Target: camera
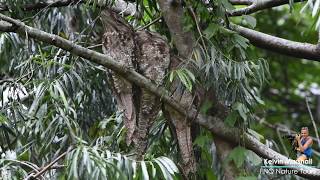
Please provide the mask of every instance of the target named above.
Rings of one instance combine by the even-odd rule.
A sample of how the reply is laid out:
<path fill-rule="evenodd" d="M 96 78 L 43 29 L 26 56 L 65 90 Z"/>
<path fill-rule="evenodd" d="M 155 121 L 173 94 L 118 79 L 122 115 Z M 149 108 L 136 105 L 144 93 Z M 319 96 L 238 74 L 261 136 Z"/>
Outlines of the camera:
<path fill-rule="evenodd" d="M 283 138 L 285 138 L 291 141 L 291 140 L 295 140 L 296 136 L 302 136 L 299 134 L 287 134 L 289 135 L 284 135 Z"/>
<path fill-rule="evenodd" d="M 301 135 L 299 134 L 290 134 L 288 135 L 284 135 L 283 138 L 285 138 L 289 140 L 291 144 L 292 148 L 293 151 L 297 150 L 295 149 L 299 147 L 298 144 L 297 140 L 296 139 L 296 135 L 299 136 Z"/>
<path fill-rule="evenodd" d="M 293 135 L 284 135 L 283 138 L 285 138 L 289 140 L 290 140 L 290 141 L 295 139 L 296 135 L 295 134 Z"/>

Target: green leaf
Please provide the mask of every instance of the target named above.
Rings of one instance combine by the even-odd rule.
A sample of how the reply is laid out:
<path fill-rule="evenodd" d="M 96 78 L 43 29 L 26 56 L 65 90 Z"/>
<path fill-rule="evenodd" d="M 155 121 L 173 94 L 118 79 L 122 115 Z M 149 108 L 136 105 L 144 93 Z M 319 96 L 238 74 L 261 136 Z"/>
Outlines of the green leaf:
<path fill-rule="evenodd" d="M 145 180 L 149 180 L 149 176 L 146 165 L 144 161 L 141 161 L 140 165 L 141 165 L 142 172 L 143 178 Z"/>
<path fill-rule="evenodd" d="M 235 164 L 238 169 L 239 168 L 243 165 L 246 155 L 246 149 L 240 146 L 239 146 L 235 148 L 230 152 L 230 153 L 227 158 L 227 161 L 225 162 L 229 162 L 231 159 Z"/>
<path fill-rule="evenodd" d="M 213 103 L 211 101 L 207 100 L 205 100 L 205 101 L 202 105 L 200 111 L 202 114 L 206 114 L 209 109 L 213 106 Z"/>
<path fill-rule="evenodd" d="M 247 119 L 247 114 L 249 111 L 246 106 L 242 103 L 238 102 L 236 102 L 233 106 L 232 108 L 235 110 L 237 110 L 242 119 L 246 121 Z"/>
<path fill-rule="evenodd" d="M 294 0 L 289 0 L 290 12 L 291 13 L 293 9 L 294 4 Z"/>
<path fill-rule="evenodd" d="M 227 0 L 221 0 L 222 3 L 224 7 L 228 10 L 233 10 L 234 8 L 234 6 Z"/>
<path fill-rule="evenodd" d="M 252 129 L 248 128 L 247 129 L 248 133 L 250 134 L 259 140 L 259 141 L 264 139 L 264 136 L 263 136 L 257 132 Z"/>
<path fill-rule="evenodd" d="M 207 39 L 211 39 L 218 31 L 219 30 L 219 26 L 215 24 L 211 23 L 212 24 L 208 24 L 210 25 L 205 29 L 203 33 Z"/>
<path fill-rule="evenodd" d="M 207 144 L 211 141 L 211 137 L 210 139 L 207 135 L 200 135 L 195 138 L 197 139 L 195 139 L 193 144 L 194 144 L 202 148 L 205 148 Z"/>
<path fill-rule="evenodd" d="M 165 165 L 166 163 L 166 167 L 169 167 L 166 169 L 170 168 L 170 171 L 168 171 L 172 173 L 170 174 L 178 173 L 179 171 L 178 167 L 177 167 L 173 161 L 167 157 L 162 156 L 162 157 L 159 158 L 159 160 L 161 160 Z"/>
<path fill-rule="evenodd" d="M 156 169 L 153 163 L 154 162 L 149 162 L 151 166 L 152 172 L 151 171 L 152 175 L 152 178 L 155 178 L 156 176 Z"/>
<path fill-rule="evenodd" d="M 170 72 L 169 81 L 172 82 L 173 82 L 175 74 L 175 71 L 171 71 L 173 72 Z"/>
<path fill-rule="evenodd" d="M 312 12 L 312 16 L 315 17 L 320 7 L 320 0 L 316 0 L 316 3 L 315 1 L 314 6 Z"/>
<path fill-rule="evenodd" d="M 170 165 L 167 164 L 165 160 L 161 157 L 157 158 L 157 160 L 158 160 L 162 163 L 165 168 L 170 174 L 174 174 L 174 170 L 172 169 Z"/>
<path fill-rule="evenodd" d="M 239 46 L 245 49 L 249 46 L 249 40 L 237 34 L 235 34 L 233 35 L 234 39 Z"/>
<path fill-rule="evenodd" d="M 207 170 L 206 175 L 206 179 L 209 180 L 217 180 L 217 177 L 216 176 L 211 169 L 209 170 Z"/>
<path fill-rule="evenodd" d="M 257 21 L 256 20 L 253 16 L 248 15 L 244 15 L 242 16 L 244 19 L 248 24 L 251 28 L 255 28 L 256 26 Z"/>
<path fill-rule="evenodd" d="M 241 176 L 236 179 L 237 180 L 257 180 L 258 178 L 254 176 Z"/>
<path fill-rule="evenodd" d="M 190 91 L 192 91 L 193 84 L 192 82 L 193 78 L 195 81 L 195 78 L 193 74 L 189 71 L 186 69 L 178 69 L 180 70 L 176 70 L 176 73 L 178 76 L 183 85 Z M 191 74 L 191 77 L 189 77 L 189 74 Z"/>
<path fill-rule="evenodd" d="M 67 110 L 69 106 L 69 105 L 67 101 L 67 99 L 64 92 L 62 87 L 59 81 L 56 81 L 55 86 L 58 91 L 63 102 L 65 107 L 66 107 Z"/>
<path fill-rule="evenodd" d="M 154 160 L 158 166 L 161 170 L 164 178 L 167 179 L 173 180 L 172 179 L 170 173 L 169 174 L 165 167 L 158 159 L 154 159 Z"/>
<path fill-rule="evenodd" d="M 0 125 L 7 122 L 8 120 L 6 116 L 1 113 L 0 114 Z"/>
<path fill-rule="evenodd" d="M 234 127 L 235 123 L 237 119 L 237 115 L 234 111 L 230 113 L 229 114 L 224 122 L 224 123 L 230 127 Z"/>
<path fill-rule="evenodd" d="M 256 166 L 260 165 L 262 161 L 261 157 L 257 155 L 257 154 L 250 150 L 247 150 L 246 154 L 247 158 L 247 160 L 255 166 Z"/>
<path fill-rule="evenodd" d="M 187 69 L 185 69 L 186 73 L 187 73 L 189 78 L 191 78 L 192 82 L 196 82 L 194 81 L 196 80 L 194 74 L 190 71 Z"/>

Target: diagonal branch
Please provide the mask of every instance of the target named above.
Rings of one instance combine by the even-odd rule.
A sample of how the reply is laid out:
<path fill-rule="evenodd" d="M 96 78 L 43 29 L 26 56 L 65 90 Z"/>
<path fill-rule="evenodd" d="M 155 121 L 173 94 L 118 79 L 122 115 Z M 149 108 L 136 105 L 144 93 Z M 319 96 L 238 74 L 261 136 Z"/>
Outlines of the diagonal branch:
<path fill-rule="evenodd" d="M 0 14 L 0 19 L 4 20 L 12 24 L 10 27 L 6 27 L 6 25 L 0 24 L 0 31 L 11 28 L 15 25 L 14 32 L 23 36 L 27 33 L 29 38 L 33 38 L 36 40 L 50 44 L 65 50 L 90 61 L 101 65 L 114 71 L 126 79 L 135 84 L 148 90 L 161 98 L 161 100 L 181 114 L 187 117 L 188 120 L 193 120 L 196 110 L 182 107 L 179 103 L 175 101 L 167 95 L 167 91 L 162 87 L 159 87 L 143 76 L 129 68 L 116 62 L 108 56 L 91 50 L 75 44 L 70 41 L 57 36 L 26 25 L 22 22 Z M 280 165 L 287 165 L 289 159 L 286 157 L 270 149 L 253 137 L 237 128 L 231 128 L 226 126 L 222 120 L 216 117 L 206 116 L 200 114 L 194 121 L 209 130 L 216 135 L 227 140 L 235 144 L 239 144 L 240 142 L 239 138 L 234 137 L 242 137 L 241 139 L 245 147 L 253 151 L 263 158 L 276 159 L 283 161 Z M 297 170 L 300 176 L 312 179 L 320 179 L 320 169 L 309 167 L 293 162 L 295 167 L 291 168 Z M 311 170 L 307 173 L 304 173 L 306 169 Z"/>
<path fill-rule="evenodd" d="M 30 178 L 35 179 L 37 178 L 43 174 L 47 171 L 51 169 L 54 169 L 51 167 L 53 167 L 55 163 L 56 163 L 65 156 L 71 151 L 75 148 L 74 147 L 70 147 L 69 149 L 68 147 L 68 150 L 60 155 L 55 159 L 47 165 L 39 170 L 38 172 L 34 174 L 32 173 L 28 176 L 30 177 L 25 178 L 25 180 L 32 179 Z M 54 168 L 59 168 L 62 166 L 55 166 Z"/>
<path fill-rule="evenodd" d="M 250 5 L 256 0 L 229 0 L 229 2 L 233 5 Z"/>
<path fill-rule="evenodd" d="M 45 8 L 58 7 L 62 7 L 80 4 L 85 3 L 88 1 L 86 0 L 48 0 L 48 1 L 22 5 L 21 7 L 23 11 L 31 11 L 40 10 Z M 128 15 L 137 15 L 136 8 L 135 4 L 131 3 L 128 3 L 123 0 L 115 0 L 113 6 L 112 4 L 112 9 L 118 13 L 122 13 L 127 16 Z M 8 5 L 4 4 L 0 4 L 0 12 L 9 11 L 10 11 L 10 7 Z M 106 3 L 104 4 L 98 4 L 98 6 L 103 7 L 105 7 L 109 5 Z M 89 3 L 94 5 L 94 2 Z"/>
<path fill-rule="evenodd" d="M 283 54 L 299 58 L 302 58 L 311 60 L 320 61 L 320 48 L 319 46 L 307 43 L 302 43 L 288 40 L 263 33 L 247 28 L 237 25 L 231 25 L 231 29 L 237 32 L 242 36 L 250 40 L 250 44 L 251 43 L 255 46 Z"/>
<path fill-rule="evenodd" d="M 75 1 L 76 0 L 61 0 L 57 1 L 53 1 L 41 2 L 31 4 L 27 4 L 22 6 L 22 10 L 27 11 L 39 10 L 48 7 L 61 7 L 70 5 L 78 3 L 82 3 L 84 1 L 79 0 Z M 10 9 L 8 5 L 4 4 L 0 4 L 0 12 L 6 11 L 10 11 Z"/>
<path fill-rule="evenodd" d="M 233 10 L 228 13 L 229 16 L 239 16 L 251 14 L 257 12 L 261 10 L 268 9 L 279 6 L 284 5 L 289 3 L 289 0 L 248 0 L 230 0 L 231 4 L 238 5 L 249 5 L 246 7 L 242 8 Z M 294 2 L 302 2 L 307 0 L 294 0 Z"/>

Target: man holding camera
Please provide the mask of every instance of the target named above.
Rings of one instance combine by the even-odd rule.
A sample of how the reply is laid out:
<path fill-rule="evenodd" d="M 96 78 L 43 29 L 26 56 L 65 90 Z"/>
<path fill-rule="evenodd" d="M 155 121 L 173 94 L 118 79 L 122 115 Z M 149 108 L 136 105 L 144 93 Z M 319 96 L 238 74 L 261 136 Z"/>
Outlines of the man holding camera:
<path fill-rule="evenodd" d="M 298 152 L 297 156 L 297 160 L 298 162 L 306 160 L 310 158 L 312 154 L 312 150 L 311 147 L 313 142 L 311 137 L 309 135 L 308 127 L 302 127 L 301 130 L 301 135 L 299 134 L 297 134 L 295 138 L 298 144 L 298 147 L 296 149 Z"/>

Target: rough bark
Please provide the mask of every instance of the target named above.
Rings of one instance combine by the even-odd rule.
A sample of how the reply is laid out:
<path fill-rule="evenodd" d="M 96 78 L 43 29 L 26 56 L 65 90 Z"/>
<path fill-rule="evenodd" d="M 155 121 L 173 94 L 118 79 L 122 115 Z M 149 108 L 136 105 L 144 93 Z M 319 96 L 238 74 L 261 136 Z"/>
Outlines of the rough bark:
<path fill-rule="evenodd" d="M 247 28 L 237 25 L 231 25 L 231 29 L 237 32 L 242 36 L 250 40 L 251 41 L 249 42 L 258 47 L 276 52 L 287 55 L 299 58 L 309 59 L 311 60 L 320 61 L 320 46 L 315 45 L 307 43 L 302 43 L 288 40 L 263 33 Z"/>

